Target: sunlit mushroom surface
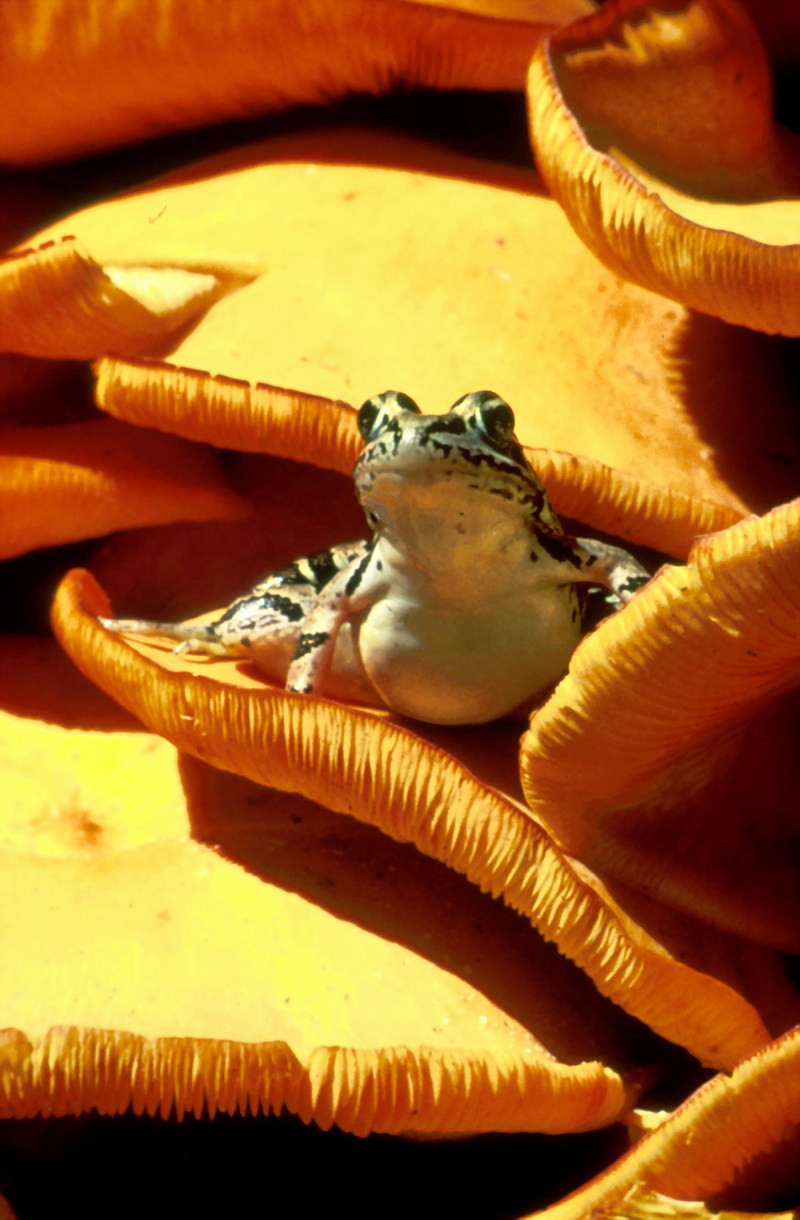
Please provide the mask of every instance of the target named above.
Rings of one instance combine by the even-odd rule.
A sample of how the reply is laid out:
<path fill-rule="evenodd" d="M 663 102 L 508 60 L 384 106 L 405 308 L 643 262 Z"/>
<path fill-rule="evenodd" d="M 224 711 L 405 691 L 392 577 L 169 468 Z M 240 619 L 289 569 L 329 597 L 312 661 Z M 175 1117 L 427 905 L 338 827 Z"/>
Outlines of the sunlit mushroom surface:
<path fill-rule="evenodd" d="M 126 1177 L 131 1206 L 232 1215 L 268 1165 L 281 1165 L 277 1213 L 314 1213 L 359 1179 L 392 1181 L 391 1198 L 340 1196 L 348 1215 L 608 1217 L 794 1215 L 799 1203 L 797 690 L 800 679 L 800 429 L 797 416 L 796 113 L 783 97 L 799 44 L 791 11 L 733 0 L 639 3 L 378 0 L 195 6 L 163 0 L 121 6 L 112 24 L 92 4 L 12 3 L 2 6 L 0 149 L 4 174 L 0 276 L 0 552 L 5 581 L 0 642 L 0 1187 L 20 1220 L 72 1206 L 106 1216 L 112 1183 Z M 438 413 L 466 391 L 490 386 L 514 406 L 518 437 L 567 529 L 630 546 L 655 576 L 620 612 L 599 604 L 564 677 L 528 719 L 449 729 L 404 720 L 389 709 L 292 694 L 245 662 L 174 654 L 167 640 L 111 635 L 97 615 L 177 620 L 213 611 L 291 559 L 367 533 L 349 475 L 360 447 L 355 411 L 366 397 L 391 386 Z M 399 85 L 428 92 L 332 104 L 350 93 L 385 95 Z M 202 1156 L 202 1186 L 175 1166 Z"/>

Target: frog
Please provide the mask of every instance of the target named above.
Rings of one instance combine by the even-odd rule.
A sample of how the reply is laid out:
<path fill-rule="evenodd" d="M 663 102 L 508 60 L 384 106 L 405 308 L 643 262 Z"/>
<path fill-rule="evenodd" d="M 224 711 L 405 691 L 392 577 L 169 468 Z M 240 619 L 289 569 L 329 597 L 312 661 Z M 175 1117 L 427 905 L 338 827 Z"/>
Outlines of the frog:
<path fill-rule="evenodd" d="M 178 643 L 176 651 L 250 660 L 268 678 L 300 696 L 321 696 L 386 708 L 399 716 L 440 725 L 478 724 L 521 715 L 541 702 L 564 675 L 582 634 L 586 588 L 604 589 L 611 613 L 628 602 L 651 576 L 622 546 L 566 534 L 515 434 L 515 417 L 510 405 L 493 390 L 466 392 L 443 414 L 425 414 L 407 393 L 391 390 L 370 397 L 358 410 L 358 426 L 364 445 L 352 473 L 371 536 L 296 560 L 239 597 L 210 622 L 99 618 L 105 630 L 128 635 L 157 635 Z"/>

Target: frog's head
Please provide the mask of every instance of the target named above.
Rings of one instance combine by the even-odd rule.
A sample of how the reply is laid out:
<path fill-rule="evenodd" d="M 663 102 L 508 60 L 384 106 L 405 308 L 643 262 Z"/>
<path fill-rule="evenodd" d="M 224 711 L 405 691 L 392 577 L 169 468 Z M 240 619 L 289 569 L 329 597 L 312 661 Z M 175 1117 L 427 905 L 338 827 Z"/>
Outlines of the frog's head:
<path fill-rule="evenodd" d="M 358 412 L 358 427 L 369 451 L 376 440 L 382 443 L 376 447 L 376 456 L 386 448 L 416 445 L 421 449 L 435 444 L 437 439 L 450 443 L 459 438 L 458 444 L 476 450 L 488 448 L 505 457 L 510 457 L 524 470 L 530 469 L 514 436 L 514 414 L 509 404 L 493 391 L 481 390 L 462 395 L 445 414 L 422 416 L 419 406 L 406 394 L 396 391 L 386 391 L 367 400 Z"/>
<path fill-rule="evenodd" d="M 514 435 L 514 415 L 510 406 L 494 391 L 480 390 L 461 396 L 446 413 L 426 416 L 407 394 L 390 390 L 366 400 L 358 414 L 358 424 L 366 445 L 353 470 L 356 489 L 373 527 L 384 513 L 375 511 L 380 503 L 395 515 L 404 510 L 431 513 L 460 512 L 461 518 L 466 501 L 470 501 L 470 513 L 488 513 L 492 505 L 539 522 L 552 514 L 546 496 Z"/>

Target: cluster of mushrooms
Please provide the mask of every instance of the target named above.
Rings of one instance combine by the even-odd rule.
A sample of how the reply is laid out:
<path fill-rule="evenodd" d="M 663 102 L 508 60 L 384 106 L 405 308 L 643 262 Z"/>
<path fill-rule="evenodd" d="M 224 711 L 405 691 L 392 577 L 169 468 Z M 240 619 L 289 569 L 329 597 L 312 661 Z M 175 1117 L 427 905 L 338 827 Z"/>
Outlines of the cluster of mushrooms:
<path fill-rule="evenodd" d="M 521 1156 L 527 1213 L 558 1219 L 791 1215 L 800 1204 L 800 575 L 800 139 L 791 83 L 800 65 L 800 12 L 769 0 L 528 0 L 128 0 L 104 11 L 87 0 L 30 0 L 0 6 L 0 237 L 0 556 L 5 577 L 0 659 L 0 1115 L 12 1125 L 37 1116 L 292 1114 L 321 1129 L 423 1140 L 530 1132 L 569 1142 L 570 1174 L 556 1195 L 535 1160 Z M 220 606 L 294 558 L 365 534 L 349 475 L 360 447 L 356 407 L 390 385 L 438 412 L 466 390 L 492 385 L 514 406 L 518 436 L 559 514 L 586 535 L 606 535 L 648 557 L 656 578 L 581 641 L 566 675 L 528 722 L 448 729 L 279 688 L 239 661 L 175 654 L 160 641 L 112 636 L 97 615 L 177 620 Z M 616 1130 L 599 1173 L 591 1132 Z"/>

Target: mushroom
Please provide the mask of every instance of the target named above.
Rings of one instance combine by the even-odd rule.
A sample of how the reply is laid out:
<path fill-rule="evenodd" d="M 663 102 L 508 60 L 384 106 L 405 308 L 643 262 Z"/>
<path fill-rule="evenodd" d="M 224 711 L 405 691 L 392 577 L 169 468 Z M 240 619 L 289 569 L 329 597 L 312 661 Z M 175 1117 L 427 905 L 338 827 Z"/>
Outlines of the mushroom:
<path fill-rule="evenodd" d="M 105 534 L 112 530 L 179 520 L 240 519 L 248 514 L 248 504 L 227 487 L 216 455 L 211 449 L 167 434 L 147 433 L 121 421 L 100 417 L 54 425 L 26 426 L 0 422 L 0 511 L 3 521 L 0 554 L 5 559 L 41 547 Z"/>
<path fill-rule="evenodd" d="M 770 66 L 755 25 L 739 0 L 656 0 L 616 0 L 589 16 L 559 30 L 534 53 L 528 81 L 531 138 L 540 171 L 575 229 L 597 257 L 618 274 L 702 312 L 769 333 L 800 335 L 800 244 L 800 146 L 793 134 L 776 126 L 773 116 Z"/>
<path fill-rule="evenodd" d="M 670 1115 L 637 1115 L 646 1131 L 629 1151 L 586 1186 L 553 1206 L 535 1213 L 542 1220 L 571 1220 L 576 1216 L 617 1217 L 681 1216 L 698 1220 L 749 1215 L 785 1220 L 797 1213 L 790 1209 L 798 1187 L 800 1098 L 800 1032 L 795 1028 L 737 1066 L 729 1076 L 719 1074 L 695 1092 Z"/>
<path fill-rule="evenodd" d="M 5 104 L 0 121 L 0 159 L 21 164 L 73 156 L 158 134 L 236 118 L 249 118 L 297 104 L 327 102 L 351 92 L 382 94 L 397 86 L 449 89 L 520 90 L 533 46 L 556 25 L 591 10 L 589 0 L 308 0 L 238 0 L 234 8 L 200 0 L 187 6 L 178 0 L 138 0 L 105 12 L 86 0 L 33 0 L 23 5 L 8 5 L 3 12 L 0 64 Z"/>
<path fill-rule="evenodd" d="M 800 948 L 797 839 L 798 835 L 796 724 L 800 678 L 800 500 L 697 541 L 685 567 L 666 567 L 624 612 L 603 624 L 573 654 L 569 675 L 533 719 L 520 750 L 523 781 L 529 805 L 562 846 L 605 876 L 613 875 L 709 922 L 794 953 Z"/>
<path fill-rule="evenodd" d="M 361 1135 L 370 1131 L 456 1134 L 492 1130 L 578 1131 L 611 1122 L 630 1104 L 644 1079 L 629 1051 L 631 1028 L 577 971 L 518 917 L 443 866 L 346 817 L 181 758 L 173 746 L 125 720 L 72 668 L 69 674 L 51 654 L 55 645 L 3 636 L 0 657 L 8 681 L 0 698 L 0 759 L 4 797 L 0 834 L 4 988 L 0 1112 L 4 1118 L 85 1112 L 194 1115 L 288 1110 L 325 1128 L 334 1124 Z M 20 693 L 53 668 L 59 680 L 39 694 L 39 720 L 19 709 Z M 638 1054 L 652 1055 L 655 1043 L 644 1040 Z M 624 1076 L 597 1056 L 628 1068 Z"/>

